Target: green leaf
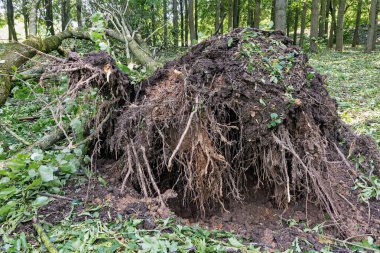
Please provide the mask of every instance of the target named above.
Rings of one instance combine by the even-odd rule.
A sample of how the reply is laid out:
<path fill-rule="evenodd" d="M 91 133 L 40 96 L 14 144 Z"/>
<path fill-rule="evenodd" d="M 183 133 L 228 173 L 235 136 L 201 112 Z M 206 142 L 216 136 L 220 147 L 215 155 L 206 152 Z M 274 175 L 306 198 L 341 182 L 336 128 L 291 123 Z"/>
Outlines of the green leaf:
<path fill-rule="evenodd" d="M 233 42 L 233 37 L 229 37 L 231 38 L 228 38 L 228 47 L 231 47 Z"/>
<path fill-rule="evenodd" d="M 54 174 L 53 176 L 54 171 L 53 168 L 43 165 L 39 167 L 39 173 L 41 177 L 43 182 L 48 182 L 54 180 Z"/>
<path fill-rule="evenodd" d="M 231 236 L 228 240 L 229 244 L 234 247 L 239 248 L 243 247 L 244 245 L 237 240 L 236 238 L 232 237 Z"/>
<path fill-rule="evenodd" d="M 43 154 L 39 152 L 36 152 L 32 154 L 30 158 L 31 160 L 35 161 L 39 161 L 43 160 L 44 156 Z"/>
<path fill-rule="evenodd" d="M 45 205 L 49 203 L 50 199 L 48 197 L 44 196 L 39 196 L 32 202 L 32 206 L 35 208 L 37 208 Z"/>
<path fill-rule="evenodd" d="M 277 119 L 278 118 L 278 114 L 276 113 L 271 113 L 271 115 L 270 115 L 272 119 Z"/>

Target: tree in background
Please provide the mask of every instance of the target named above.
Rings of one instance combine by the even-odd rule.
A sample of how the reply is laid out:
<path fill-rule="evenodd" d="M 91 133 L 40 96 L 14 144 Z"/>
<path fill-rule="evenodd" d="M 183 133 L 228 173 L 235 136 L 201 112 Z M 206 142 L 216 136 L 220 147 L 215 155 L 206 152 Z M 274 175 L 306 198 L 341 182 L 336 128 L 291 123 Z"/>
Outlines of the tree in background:
<path fill-rule="evenodd" d="M 278 30 L 283 31 L 285 34 L 286 30 L 286 0 L 276 0 L 275 9 L 275 29 Z"/>
<path fill-rule="evenodd" d="M 312 0 L 311 20 L 310 31 L 310 51 L 313 52 L 317 52 L 318 50 L 317 40 L 318 38 L 319 18 L 319 5 L 320 1 L 318 0 Z"/>
<path fill-rule="evenodd" d="M 6 9 L 8 28 L 8 35 L 9 41 L 17 41 L 17 36 L 15 28 L 14 17 L 14 10 L 13 1 L 11 0 L 7 0 L 6 5 Z"/>
<path fill-rule="evenodd" d="M 254 13 L 254 20 L 253 27 L 258 29 L 260 25 L 261 15 L 261 0 L 255 0 Z"/>
<path fill-rule="evenodd" d="M 190 42 L 192 46 L 196 40 L 196 34 L 194 18 L 194 0 L 188 0 L 188 20 L 189 26 L 190 38 Z"/>
<path fill-rule="evenodd" d="M 71 8 L 70 3 L 71 5 L 70 0 L 61 0 L 61 27 L 62 31 L 66 30 L 68 27 L 70 20 L 70 12 Z"/>
<path fill-rule="evenodd" d="M 179 29 L 178 18 L 178 4 L 177 0 L 173 0 L 173 34 L 174 48 L 177 48 L 178 46 L 179 41 L 178 34 Z"/>
<path fill-rule="evenodd" d="M 343 37 L 344 21 L 344 17 L 346 1 L 344 0 L 339 0 L 339 4 L 337 22 L 336 41 L 336 50 L 341 52 L 342 51 L 343 51 L 344 38 Z"/>
<path fill-rule="evenodd" d="M 366 50 L 368 52 L 370 52 L 374 50 L 376 45 L 377 33 L 377 20 L 378 10 L 379 0 L 371 0 L 371 4 L 369 21 L 369 25 L 367 41 Z"/>
<path fill-rule="evenodd" d="M 55 35 L 54 24 L 53 4 L 53 1 L 51 0 L 45 0 L 45 5 L 44 3 L 45 9 L 45 13 L 46 11 L 45 17 L 45 21 L 47 33 L 51 35 Z"/>
<path fill-rule="evenodd" d="M 308 7 L 308 5 L 305 1 L 303 4 L 302 10 L 301 21 L 301 25 L 300 38 L 299 43 L 300 47 L 303 47 L 304 45 L 305 34 L 306 24 L 306 18 Z"/>
<path fill-rule="evenodd" d="M 353 36 L 352 47 L 356 47 L 358 45 L 360 41 L 359 34 L 360 23 L 362 11 L 363 0 L 359 0 L 358 2 L 356 15 L 355 28 Z"/>

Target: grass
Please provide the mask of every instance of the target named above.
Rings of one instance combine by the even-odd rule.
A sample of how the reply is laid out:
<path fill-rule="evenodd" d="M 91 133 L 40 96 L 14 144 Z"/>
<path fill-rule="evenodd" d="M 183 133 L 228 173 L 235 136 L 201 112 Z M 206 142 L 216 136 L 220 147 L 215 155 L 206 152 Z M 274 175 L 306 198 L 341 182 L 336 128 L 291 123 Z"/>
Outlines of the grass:
<path fill-rule="evenodd" d="M 223 231 L 210 231 L 198 226 L 186 226 L 172 219 L 160 220 L 154 230 L 145 230 L 140 227 L 142 220 L 135 218 L 125 219 L 118 216 L 112 223 L 101 220 L 97 209 L 87 209 L 85 215 L 89 218 L 85 221 L 73 222 L 71 213 L 57 225 L 41 222 L 44 230 L 59 252 L 137 252 L 188 252 L 192 250 L 196 252 L 227 252 L 225 250 L 247 252 L 259 252 L 260 248 L 231 233 Z M 56 194 L 62 194 L 63 185 L 74 174 L 79 181 L 78 170 L 84 179 L 89 166 L 84 163 L 79 167 L 79 160 L 86 159 L 80 150 L 57 149 L 52 151 L 32 150 L 31 152 L 13 157 L 9 168 L 0 169 L 0 252 L 46 252 L 46 248 L 34 233 L 24 231 L 14 232 L 20 223 L 28 222 L 34 217 L 39 217 L 38 208 L 49 203 L 53 199 L 40 195 L 41 191 Z M 319 54 L 311 55 L 311 65 L 326 76 L 330 93 L 337 100 L 341 117 L 359 133 L 372 135 L 380 145 L 380 50 L 370 54 L 363 53 L 362 48 L 356 49 L 347 48 L 343 54 L 326 49 Z M 61 85 L 45 90 L 34 84 L 32 93 L 29 86 L 19 83 L 13 91 L 14 98 L 10 99 L 6 105 L 0 108 L 0 122 L 6 123 L 17 135 L 32 143 L 51 130 L 55 123 L 52 119 L 48 110 L 43 110 L 45 102 L 50 102 L 66 88 L 64 84 L 68 80 L 63 80 Z M 70 122 L 78 137 L 83 129 L 78 119 L 91 109 L 76 101 L 65 101 L 66 113 L 63 119 Z M 26 146 L 13 137 L 5 129 L 0 129 L 0 162 L 14 155 Z M 374 247 L 372 237 L 355 244 L 355 250 Z M 287 252 L 303 252 L 297 238 Z M 20 121 L 19 119 L 26 116 L 39 116 L 37 121 Z M 67 142 L 62 142 L 61 147 L 67 146 Z M 328 246 L 324 252 L 330 252 Z M 71 202 L 72 207 L 78 203 Z"/>
<path fill-rule="evenodd" d="M 310 62 L 318 71 L 326 76 L 329 92 L 337 100 L 340 117 L 355 130 L 358 134 L 367 134 L 373 136 L 380 148 L 380 50 L 378 49 L 374 52 L 367 55 L 362 47 L 356 48 L 346 47 L 344 53 L 335 52 L 334 50 L 324 49 L 320 54 L 312 55 Z"/>

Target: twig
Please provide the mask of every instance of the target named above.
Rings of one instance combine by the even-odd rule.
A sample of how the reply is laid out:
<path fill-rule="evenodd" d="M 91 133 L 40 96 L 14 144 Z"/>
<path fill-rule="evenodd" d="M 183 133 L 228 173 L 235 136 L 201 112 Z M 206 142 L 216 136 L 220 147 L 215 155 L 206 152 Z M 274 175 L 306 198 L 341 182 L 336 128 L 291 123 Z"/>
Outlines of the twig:
<path fill-rule="evenodd" d="M 24 144 L 24 145 L 29 146 L 32 144 L 30 143 L 18 135 L 12 130 L 4 123 L 0 122 L 0 126 L 2 126 L 5 130 L 6 131 L 10 134 L 15 138 Z"/>
<path fill-rule="evenodd" d="M 194 116 L 197 112 L 198 108 L 198 97 L 196 97 L 195 102 L 195 107 L 193 111 L 192 111 L 190 115 L 185 129 L 182 134 L 178 143 L 175 149 L 169 159 L 168 166 L 168 170 L 169 168 L 169 171 L 172 166 L 172 161 L 179 150 L 188 131 L 191 125 L 192 120 Z"/>
<path fill-rule="evenodd" d="M 162 207 L 166 206 L 165 202 L 164 201 L 160 192 L 160 190 L 157 185 L 153 176 L 150 165 L 149 164 L 148 160 L 146 156 L 145 148 L 142 145 L 140 148 L 142 152 L 144 161 L 148 172 L 149 177 L 153 186 L 153 187 L 157 193 Z"/>
<path fill-rule="evenodd" d="M 48 251 L 50 253 L 58 253 L 58 251 L 55 247 L 54 245 L 50 240 L 50 239 L 44 231 L 42 227 L 38 223 L 36 218 L 34 216 L 33 219 L 33 226 L 40 238 L 42 242 Z"/>
<path fill-rule="evenodd" d="M 335 241 L 341 243 L 346 246 L 347 245 L 349 245 L 357 247 L 368 250 L 373 252 L 377 252 L 377 249 L 371 248 L 361 245 L 354 243 L 349 242 L 345 240 L 342 240 L 328 236 L 320 234 L 318 235 L 324 237 L 327 239 Z"/>
<path fill-rule="evenodd" d="M 42 192 L 44 193 L 39 193 L 39 195 L 40 195 L 53 198 L 58 199 L 60 199 L 68 201 L 73 201 L 74 199 L 72 198 L 60 195 L 53 194 L 47 193 Z"/>

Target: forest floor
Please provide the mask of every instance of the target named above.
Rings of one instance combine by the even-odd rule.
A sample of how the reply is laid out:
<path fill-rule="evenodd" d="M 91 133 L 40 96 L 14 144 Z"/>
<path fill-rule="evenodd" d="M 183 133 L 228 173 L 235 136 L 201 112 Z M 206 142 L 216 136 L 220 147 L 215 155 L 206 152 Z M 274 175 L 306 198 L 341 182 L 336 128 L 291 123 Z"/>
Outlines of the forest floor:
<path fill-rule="evenodd" d="M 88 162 L 89 158 L 81 148 L 70 150 L 57 147 L 51 151 L 33 150 L 29 154 L 13 156 L 29 143 L 33 143 L 54 127 L 55 123 L 46 107 L 67 87 L 60 85 L 68 80 L 57 80 L 57 85 L 47 88 L 31 82 L 19 81 L 13 92 L 13 96 L 0 111 L 0 162 L 12 156 L 10 170 L 5 171 L 0 168 L 0 201 L 7 204 L 0 206 L 0 236 L 0 251 L 9 252 L 46 252 L 46 248 L 38 239 L 31 222 L 35 216 L 59 252 L 134 252 L 141 248 L 143 252 L 259 252 L 263 251 L 312 252 L 326 252 L 375 251 L 380 249 L 379 245 L 374 244 L 375 238 L 365 235 L 359 238 L 340 239 L 329 236 L 327 227 L 322 217 L 316 217 L 315 222 L 306 222 L 301 213 L 295 208 L 284 215 L 282 211 L 271 208 L 265 201 L 258 207 L 254 206 L 245 211 L 258 212 L 262 214 L 260 219 L 246 221 L 246 216 L 238 216 L 239 210 L 226 215 L 213 217 L 208 220 L 195 220 L 172 217 L 162 220 L 148 219 L 135 210 L 143 212 L 144 206 L 131 206 L 119 214 L 112 194 L 116 192 L 112 176 L 106 173 L 108 164 L 101 166 L 99 171 L 95 172 L 88 169 L 78 170 L 77 166 L 81 161 Z M 340 117 L 357 132 L 371 135 L 380 146 L 380 49 L 371 54 L 365 54 L 361 48 L 357 49 L 346 48 L 345 53 L 338 53 L 327 49 L 318 54 L 310 56 L 311 65 L 326 77 L 329 91 L 338 102 Z M 84 111 L 89 114 L 93 113 L 83 102 L 66 100 L 67 109 L 65 118 L 80 135 L 83 123 L 78 119 Z M 376 178 L 372 185 L 363 185 L 359 188 L 365 193 L 380 194 L 380 181 Z M 243 228 L 246 222 L 257 224 L 249 231 Z M 128 212 L 135 213 L 128 220 L 124 217 Z M 59 166 L 61 172 L 55 173 Z M 61 143 L 64 147 L 68 143 Z"/>

